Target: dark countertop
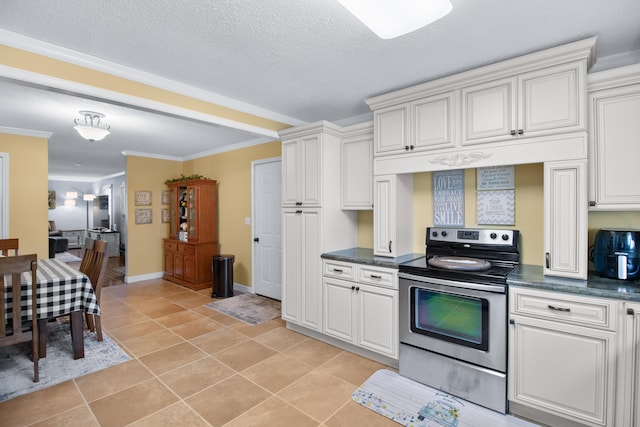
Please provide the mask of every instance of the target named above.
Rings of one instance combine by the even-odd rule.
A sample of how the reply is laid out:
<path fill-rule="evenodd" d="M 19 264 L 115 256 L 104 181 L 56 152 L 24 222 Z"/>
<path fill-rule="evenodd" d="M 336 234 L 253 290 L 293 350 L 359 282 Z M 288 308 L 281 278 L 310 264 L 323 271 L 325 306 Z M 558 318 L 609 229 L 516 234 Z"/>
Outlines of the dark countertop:
<path fill-rule="evenodd" d="M 521 264 L 515 271 L 510 274 L 507 280 L 508 285 L 519 286 L 574 294 L 640 302 L 640 280 L 630 281 L 604 278 L 591 271 L 589 273 L 588 280 L 581 280 L 569 279 L 547 276 L 543 276 L 543 267 L 531 265 Z"/>
<path fill-rule="evenodd" d="M 397 269 L 399 264 L 405 262 L 424 256 L 424 254 L 411 253 L 396 258 L 376 256 L 373 255 L 373 249 L 355 247 L 348 249 L 320 254 L 322 258 L 340 261 L 384 267 Z"/>

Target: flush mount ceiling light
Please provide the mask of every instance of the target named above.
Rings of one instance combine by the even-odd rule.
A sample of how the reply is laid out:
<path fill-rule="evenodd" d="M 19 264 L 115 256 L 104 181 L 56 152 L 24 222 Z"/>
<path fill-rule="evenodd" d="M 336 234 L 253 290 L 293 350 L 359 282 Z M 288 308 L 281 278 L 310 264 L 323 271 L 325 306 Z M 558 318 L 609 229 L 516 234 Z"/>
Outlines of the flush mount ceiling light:
<path fill-rule="evenodd" d="M 101 122 L 101 119 L 105 117 L 104 114 L 91 111 L 79 111 L 79 115 L 83 116 L 74 120 L 75 125 L 74 129 L 79 133 L 81 137 L 91 142 L 99 141 L 111 133 L 109 131 L 110 127 L 108 124 Z"/>
<path fill-rule="evenodd" d="M 447 15 L 453 9 L 450 0 L 337 0 L 341 4 L 382 39 L 391 39 L 419 29 Z"/>

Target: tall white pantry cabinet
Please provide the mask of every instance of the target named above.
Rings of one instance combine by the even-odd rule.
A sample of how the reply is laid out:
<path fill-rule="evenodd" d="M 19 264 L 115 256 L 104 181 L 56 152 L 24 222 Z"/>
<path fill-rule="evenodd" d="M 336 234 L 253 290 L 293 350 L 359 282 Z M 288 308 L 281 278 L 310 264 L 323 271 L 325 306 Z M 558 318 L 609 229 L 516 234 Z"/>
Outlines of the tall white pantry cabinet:
<path fill-rule="evenodd" d="M 357 230 L 357 211 L 341 211 L 340 173 L 341 163 L 341 141 L 343 128 L 326 121 L 320 121 L 314 123 L 281 131 L 283 172 L 282 176 L 283 264 L 282 318 L 287 321 L 320 332 L 322 331 L 322 253 L 356 246 Z"/>

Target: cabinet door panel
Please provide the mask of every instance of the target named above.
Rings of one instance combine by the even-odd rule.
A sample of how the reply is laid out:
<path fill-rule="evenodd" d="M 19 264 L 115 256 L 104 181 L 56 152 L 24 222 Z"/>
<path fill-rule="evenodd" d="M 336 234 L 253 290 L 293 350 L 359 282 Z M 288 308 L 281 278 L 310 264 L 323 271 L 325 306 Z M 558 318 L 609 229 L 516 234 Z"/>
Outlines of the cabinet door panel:
<path fill-rule="evenodd" d="M 581 130 L 585 129 L 584 120 L 583 95 L 579 93 L 582 68 L 572 64 L 568 66 L 556 67 L 526 74 L 520 77 L 520 112 L 518 122 L 518 128 L 523 130 L 526 137 L 530 132 L 543 133 L 548 130 L 555 132 L 564 128 L 576 128 L 567 130 Z"/>
<path fill-rule="evenodd" d="M 301 289 L 299 270 L 302 261 L 301 256 L 301 236 L 302 230 L 301 226 L 302 222 L 300 215 L 294 210 L 288 211 L 286 209 L 283 213 L 283 225 L 282 229 L 283 239 L 283 249 L 282 254 L 283 268 L 282 305 L 281 303 L 283 319 L 297 323 L 300 321 L 300 287 Z"/>
<path fill-rule="evenodd" d="M 395 186 L 394 176 L 378 176 L 374 178 L 374 210 L 373 214 L 374 230 L 374 254 L 379 255 L 388 256 L 393 250 L 393 242 L 395 238 L 393 231 L 393 224 L 395 224 L 394 211 L 392 204 L 394 198 Z"/>
<path fill-rule="evenodd" d="M 184 256 L 183 261 L 183 279 L 195 283 L 197 275 L 196 265 L 196 261 L 195 257 L 191 256 Z"/>
<path fill-rule="evenodd" d="M 463 108 L 463 145 L 467 145 L 498 141 L 510 136 L 511 131 L 516 129 L 516 100 L 515 79 L 509 78 L 465 88 L 462 90 Z"/>
<path fill-rule="evenodd" d="M 164 269 L 165 275 L 173 276 L 174 274 L 173 258 L 174 254 L 170 252 L 165 252 L 165 258 L 164 256 L 165 266 L 165 271 Z"/>
<path fill-rule="evenodd" d="M 323 332 L 334 337 L 350 342 L 355 343 L 354 319 L 355 315 L 354 310 L 355 306 L 353 301 L 355 293 L 352 287 L 356 284 L 336 279 L 326 278 L 323 280 L 324 316 L 324 325 Z"/>
<path fill-rule="evenodd" d="M 322 275 L 320 252 L 321 245 L 320 226 L 320 214 L 319 210 L 306 210 L 301 214 L 302 222 L 302 231 L 303 235 L 302 244 L 302 264 L 298 267 L 303 271 L 302 282 L 298 285 L 303 287 L 302 298 L 302 325 L 320 331 L 322 327 L 321 315 L 322 293 L 321 279 Z"/>
<path fill-rule="evenodd" d="M 307 137 L 300 139 L 301 149 L 301 158 L 302 168 L 300 171 L 299 182 L 302 186 L 302 195 L 301 202 L 306 206 L 319 206 L 321 203 L 321 170 L 322 166 L 321 161 L 321 137 L 317 135 Z"/>
<path fill-rule="evenodd" d="M 342 209 L 371 209 L 373 204 L 372 185 L 373 169 L 372 154 L 372 140 L 370 135 L 364 138 L 342 142 L 342 155 L 341 164 L 342 168 L 341 172 L 342 184 L 341 203 Z"/>
<path fill-rule="evenodd" d="M 545 209 L 545 274 L 572 278 L 587 279 L 587 215 L 588 211 L 587 194 L 586 161 L 571 161 L 569 162 L 546 162 L 544 167 Z"/>
<path fill-rule="evenodd" d="M 397 106 L 381 109 L 374 112 L 374 137 L 376 154 L 383 154 L 397 152 L 404 152 L 409 143 L 408 128 L 408 104 L 401 106 Z"/>
<path fill-rule="evenodd" d="M 456 91 L 445 95 L 431 97 L 419 102 L 412 103 L 413 121 L 413 136 L 412 140 L 415 145 L 415 150 L 424 149 L 433 149 L 451 147 L 455 145 L 455 112 L 457 107 L 455 100 L 459 93 Z"/>
<path fill-rule="evenodd" d="M 173 254 L 173 274 L 175 277 L 182 278 L 184 273 L 184 269 L 183 260 L 184 260 L 183 255 L 177 254 Z"/>
<path fill-rule="evenodd" d="M 356 285 L 360 288 L 357 294 L 359 320 L 358 324 L 359 328 L 358 334 L 360 346 L 388 355 L 392 357 L 397 357 L 398 339 L 398 291 L 383 289 L 365 285 Z"/>
<path fill-rule="evenodd" d="M 637 141 L 640 133 L 640 85 L 636 85 L 634 90 L 627 90 L 628 94 L 618 91 L 610 91 L 611 96 L 607 96 L 607 92 L 596 98 L 594 108 L 593 127 L 591 136 L 594 140 L 591 159 L 595 182 L 595 200 L 597 205 L 605 208 L 609 204 L 620 211 L 626 208 L 636 210 L 640 209 L 640 169 L 637 162 L 640 157 L 640 145 Z"/>
<path fill-rule="evenodd" d="M 591 425 L 613 425 L 613 379 L 615 375 L 615 333 L 607 332 L 512 316 L 515 323 L 511 339 L 512 351 L 511 355 L 509 399 L 520 403 L 533 406 L 566 418 L 587 422 Z"/>
<path fill-rule="evenodd" d="M 282 142 L 282 196 L 284 205 L 295 205 L 295 203 L 301 201 L 301 196 L 298 187 L 298 182 L 300 171 L 298 156 L 299 147 L 296 140 L 291 141 Z"/>

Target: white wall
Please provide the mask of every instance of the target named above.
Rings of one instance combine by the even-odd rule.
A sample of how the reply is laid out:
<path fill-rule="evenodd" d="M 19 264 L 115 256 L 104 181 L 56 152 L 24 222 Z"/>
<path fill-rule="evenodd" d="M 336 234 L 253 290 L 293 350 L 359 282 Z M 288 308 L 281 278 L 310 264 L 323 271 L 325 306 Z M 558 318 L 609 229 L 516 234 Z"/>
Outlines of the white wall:
<path fill-rule="evenodd" d="M 49 181 L 49 191 L 56 191 L 56 205 L 55 209 L 49 209 L 48 214 L 49 220 L 55 221 L 56 225 L 59 230 L 64 230 L 83 229 L 87 228 L 87 202 L 82 199 L 82 193 L 94 193 L 93 187 L 93 183 L 81 182 L 57 181 Z M 78 192 L 78 198 L 76 199 L 76 206 L 64 206 L 65 194 L 70 191 L 74 191 Z"/>

